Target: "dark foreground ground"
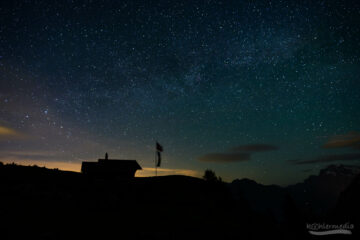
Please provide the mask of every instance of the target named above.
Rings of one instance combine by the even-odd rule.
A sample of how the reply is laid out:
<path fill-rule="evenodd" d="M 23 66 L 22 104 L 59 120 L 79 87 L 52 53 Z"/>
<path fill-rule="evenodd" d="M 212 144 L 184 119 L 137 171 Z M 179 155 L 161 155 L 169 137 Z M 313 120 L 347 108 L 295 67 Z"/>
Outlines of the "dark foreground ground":
<path fill-rule="evenodd" d="M 280 222 L 270 211 L 254 212 L 251 202 L 238 195 L 234 196 L 228 184 L 219 182 L 207 182 L 201 179 L 184 176 L 174 176 L 142 178 L 136 178 L 131 180 L 101 179 L 96 179 L 84 176 L 79 173 L 62 171 L 36 167 L 28 167 L 13 165 L 1 165 L 0 170 L 0 239 L 146 239 L 281 239 L 327 239 L 354 238 L 358 232 L 355 228 L 352 236 L 322 236 L 318 237 L 309 235 L 305 226 L 308 221 L 294 203 L 290 196 L 285 196 L 279 204 L 283 206 L 284 212 Z M 359 210 L 350 206 L 359 204 L 359 178 L 356 179 L 342 199 L 343 204 L 335 209 L 332 216 L 327 216 L 327 220 L 336 219 L 357 221 Z M 314 221 L 320 221 L 325 219 L 314 219 Z"/>

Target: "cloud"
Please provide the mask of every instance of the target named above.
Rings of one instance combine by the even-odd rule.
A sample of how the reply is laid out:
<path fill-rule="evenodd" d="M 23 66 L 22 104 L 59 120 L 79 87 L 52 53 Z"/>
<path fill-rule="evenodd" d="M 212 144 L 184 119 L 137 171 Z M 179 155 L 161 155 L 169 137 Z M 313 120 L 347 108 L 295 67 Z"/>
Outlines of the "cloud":
<path fill-rule="evenodd" d="M 25 138 L 25 135 L 15 130 L 4 126 L 0 126 L 0 140 L 4 140 L 17 139 Z"/>
<path fill-rule="evenodd" d="M 318 157 L 314 159 L 302 160 L 300 160 L 290 161 L 297 165 L 307 164 L 322 163 L 326 162 L 343 161 L 360 160 L 360 153 L 347 153 L 343 154 L 340 154 L 326 155 Z"/>
<path fill-rule="evenodd" d="M 266 144 L 249 144 L 247 145 L 242 145 L 235 147 L 230 150 L 234 151 L 251 152 L 258 152 L 271 151 L 278 150 L 278 147 L 274 145 Z"/>
<path fill-rule="evenodd" d="M 210 153 L 199 157 L 198 160 L 204 162 L 220 162 L 218 163 L 234 162 L 247 161 L 251 159 L 251 155 L 248 153 Z"/>
<path fill-rule="evenodd" d="M 355 144 L 357 145 L 353 145 L 352 148 L 352 149 L 356 150 L 360 150 L 360 144 Z"/>
<path fill-rule="evenodd" d="M 247 161 L 251 160 L 251 154 L 255 153 L 256 152 L 261 152 L 277 150 L 278 148 L 277 146 L 268 144 L 249 144 L 245 145 L 241 145 L 234 147 L 227 151 L 226 152 L 210 153 L 198 157 L 198 160 L 204 162 L 214 162 L 223 163 L 236 162 Z"/>
<path fill-rule="evenodd" d="M 358 132 L 349 132 L 349 133 L 342 135 L 338 135 L 334 136 L 327 141 L 323 146 L 323 148 L 329 148 L 327 149 L 334 148 L 352 148 L 358 150 L 360 150 L 360 133 Z"/>

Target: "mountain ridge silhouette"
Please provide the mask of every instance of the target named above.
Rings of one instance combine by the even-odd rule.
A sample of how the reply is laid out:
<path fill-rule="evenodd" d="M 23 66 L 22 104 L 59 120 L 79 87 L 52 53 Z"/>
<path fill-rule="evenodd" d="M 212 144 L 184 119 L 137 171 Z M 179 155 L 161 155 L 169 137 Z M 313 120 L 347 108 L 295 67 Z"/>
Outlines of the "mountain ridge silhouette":
<path fill-rule="evenodd" d="M 2 216 L 0 229 L 5 239 L 23 239 L 28 237 L 62 239 L 69 235 L 79 238 L 91 238 L 112 239 L 116 236 L 126 239 L 182 239 L 187 238 L 228 239 L 276 237 L 278 239 L 303 239 L 308 237 L 305 231 L 306 217 L 311 220 L 312 214 L 304 216 L 301 207 L 286 188 L 274 185 L 263 185 L 249 179 L 235 180 L 231 183 L 211 182 L 198 178 L 179 175 L 135 178 L 124 180 L 93 178 L 79 173 L 33 166 L 22 166 L 14 164 L 0 165 L 0 212 Z"/>

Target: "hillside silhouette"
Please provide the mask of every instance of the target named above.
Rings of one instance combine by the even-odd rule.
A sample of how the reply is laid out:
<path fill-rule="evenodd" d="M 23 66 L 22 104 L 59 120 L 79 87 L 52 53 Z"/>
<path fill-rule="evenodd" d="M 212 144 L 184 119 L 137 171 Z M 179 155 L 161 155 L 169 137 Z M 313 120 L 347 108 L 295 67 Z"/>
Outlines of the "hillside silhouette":
<path fill-rule="evenodd" d="M 341 193 L 338 201 L 334 210 L 333 211 L 331 216 L 333 221 L 340 220 L 344 222 L 349 222 L 354 224 L 355 226 L 354 230 L 354 234 L 359 235 L 359 229 L 355 227 L 360 225 L 360 205 L 359 207 L 360 200 L 360 175 L 358 175 L 345 190 Z"/>
<path fill-rule="evenodd" d="M 326 214 L 317 215 L 313 213 L 309 214 L 302 212 L 302 206 L 289 189 L 273 185 L 265 186 L 248 179 L 236 180 L 231 183 L 225 183 L 221 181 L 209 181 L 187 176 L 169 176 L 137 178 L 122 180 L 89 177 L 80 173 L 31 166 L 21 166 L 14 164 L 0 165 L 0 211 L 2 218 L 0 226 L 2 239 L 63 239 L 70 238 L 125 239 L 262 239 L 266 238 L 285 239 L 313 239 L 305 230 L 306 221 L 322 219 L 326 219 Z M 350 184 L 343 195 L 343 200 L 339 202 L 339 209 L 353 200 L 353 195 L 358 196 L 358 177 L 357 182 Z"/>

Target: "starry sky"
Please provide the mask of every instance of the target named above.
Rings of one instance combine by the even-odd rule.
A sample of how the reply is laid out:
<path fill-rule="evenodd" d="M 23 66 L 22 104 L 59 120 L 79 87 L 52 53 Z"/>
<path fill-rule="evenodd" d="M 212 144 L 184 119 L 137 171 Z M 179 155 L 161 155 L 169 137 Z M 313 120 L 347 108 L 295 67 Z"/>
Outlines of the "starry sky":
<path fill-rule="evenodd" d="M 44 0 L 30 1 L 3 0 L 0 4 L 0 161 L 80 171 L 81 161 L 94 161 L 108 153 L 111 159 L 136 159 L 144 169 L 138 176 L 154 175 L 155 141 L 160 142 L 164 148 L 162 165 L 158 174 L 183 174 L 201 177 L 205 169 L 212 169 L 227 182 L 237 178 L 251 178 L 261 183 L 286 185 L 300 181 L 330 164 L 360 164 L 360 1 L 269 1 L 265 0 L 247 1 L 95 1 Z"/>

